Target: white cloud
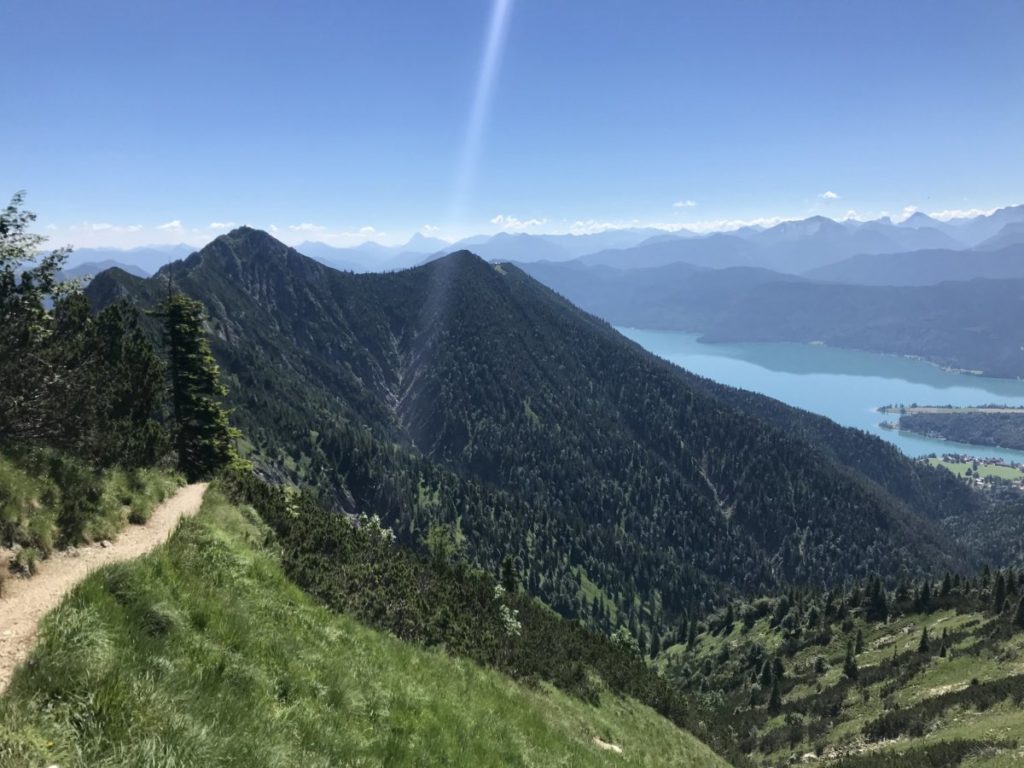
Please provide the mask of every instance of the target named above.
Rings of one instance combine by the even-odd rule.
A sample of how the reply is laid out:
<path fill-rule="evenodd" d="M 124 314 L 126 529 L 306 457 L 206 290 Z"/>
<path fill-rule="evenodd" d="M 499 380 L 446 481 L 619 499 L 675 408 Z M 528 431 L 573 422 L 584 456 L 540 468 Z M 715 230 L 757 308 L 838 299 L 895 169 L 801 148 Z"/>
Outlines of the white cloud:
<path fill-rule="evenodd" d="M 819 195 L 822 199 L 829 200 L 835 200 L 839 199 L 839 195 L 833 191 L 829 190 L 824 192 Z"/>
<path fill-rule="evenodd" d="M 358 232 L 360 235 L 371 236 L 377 233 L 375 227 L 371 226 L 364 226 L 359 229 Z"/>
<path fill-rule="evenodd" d="M 109 233 L 133 233 L 141 231 L 145 228 L 141 225 L 117 225 L 106 222 L 83 222 L 79 224 L 72 225 L 68 228 L 70 232 Z M 52 231 L 57 231 L 59 228 L 54 225 L 50 225 L 46 228 Z"/>
<path fill-rule="evenodd" d="M 56 225 L 51 223 L 51 224 L 47 225 L 46 229 L 50 231 L 55 231 L 59 228 Z"/>
<path fill-rule="evenodd" d="M 637 219 L 627 223 L 603 221 L 590 219 L 588 220 L 576 220 L 569 228 L 569 234 L 579 235 L 594 234 L 609 231 L 625 229 L 639 225 Z"/>
<path fill-rule="evenodd" d="M 525 220 L 521 220 L 515 217 L 499 214 L 490 220 L 490 223 L 496 225 L 509 232 L 522 232 L 542 226 L 546 223 L 547 219 L 541 219 L 533 218 Z"/>
<path fill-rule="evenodd" d="M 437 235 L 440 231 L 440 227 L 434 225 L 428 224 L 424 224 L 421 229 L 424 234 L 432 236 Z"/>
<path fill-rule="evenodd" d="M 785 221 L 795 219 L 784 217 L 761 217 L 749 219 L 717 219 L 683 223 L 682 228 L 698 234 L 732 231 L 743 227 L 752 226 L 770 227 Z"/>
<path fill-rule="evenodd" d="M 290 230 L 298 232 L 311 232 L 320 233 L 325 232 L 327 228 L 324 226 L 306 222 L 294 225 L 288 225 Z"/>
<path fill-rule="evenodd" d="M 270 224 L 269 229 L 272 232 L 276 233 L 280 231 L 278 227 L 274 224 Z"/>
<path fill-rule="evenodd" d="M 854 209 L 850 209 L 844 214 L 843 219 L 846 220 L 858 220 L 860 217 L 859 213 Z"/>
<path fill-rule="evenodd" d="M 208 229 L 213 230 L 217 230 L 232 229 L 238 225 L 234 222 L 223 222 L 215 221 L 208 224 Z"/>
<path fill-rule="evenodd" d="M 966 218 L 971 218 L 983 215 L 990 215 L 998 208 L 982 209 L 975 208 L 963 210 L 958 209 L 933 212 L 927 214 L 933 218 L 942 221 L 948 221 L 953 219 Z"/>
<path fill-rule="evenodd" d="M 895 216 L 894 220 L 902 222 L 909 218 L 918 211 L 917 206 L 912 205 L 908 205 L 903 207 L 899 215 Z"/>
<path fill-rule="evenodd" d="M 183 227 L 181 220 L 176 219 L 157 226 L 156 229 L 161 230 L 181 230 Z"/>
<path fill-rule="evenodd" d="M 680 209 L 685 208 L 693 208 L 698 204 L 693 200 L 688 199 L 674 202 L 672 206 L 674 208 Z"/>

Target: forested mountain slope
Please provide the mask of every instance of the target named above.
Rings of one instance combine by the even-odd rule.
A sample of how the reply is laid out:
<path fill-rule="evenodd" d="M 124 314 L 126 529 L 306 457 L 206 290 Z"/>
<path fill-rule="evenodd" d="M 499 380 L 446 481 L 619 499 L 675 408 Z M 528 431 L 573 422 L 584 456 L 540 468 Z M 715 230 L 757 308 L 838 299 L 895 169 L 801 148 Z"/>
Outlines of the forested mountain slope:
<path fill-rule="evenodd" d="M 806 277 L 821 281 L 865 285 L 912 286 L 935 285 L 948 281 L 964 281 L 978 278 L 993 279 L 1024 279 L 1024 242 L 1001 247 L 973 250 L 921 250 L 909 252 L 884 254 L 861 254 L 805 273 Z"/>
<path fill-rule="evenodd" d="M 524 269 L 583 308 L 620 326 L 700 332 L 706 341 L 730 342 L 821 341 L 833 346 L 896 354 L 919 356 L 945 366 L 981 371 L 986 375 L 1009 378 L 1024 376 L 1024 356 L 1019 319 L 1024 313 L 1024 279 L 1009 279 L 1021 273 L 1011 249 L 1000 254 L 955 253 L 956 264 L 970 267 L 966 273 L 986 274 L 988 264 L 1001 279 L 975 279 L 924 285 L 860 285 L 811 281 L 762 269 L 744 268 L 696 270 L 688 265 L 671 265 L 649 270 L 616 270 L 565 265 L 524 265 Z M 915 254 L 909 254 L 922 268 L 926 268 Z"/>
<path fill-rule="evenodd" d="M 754 590 L 789 582 L 830 584 L 855 574 L 936 571 L 967 559 L 924 516 L 956 513 L 964 497 L 943 475 L 877 448 L 881 443 L 756 396 L 740 394 L 697 379 L 655 358 L 510 265 L 490 265 L 464 251 L 415 269 L 380 276 L 338 273 L 293 251 L 264 233 L 242 228 L 145 281 L 112 270 L 95 278 L 88 293 L 100 304 L 125 296 L 149 306 L 165 294 L 168 273 L 177 288 L 205 303 L 211 315 L 212 344 L 231 389 L 235 416 L 260 467 L 319 488 L 337 507 L 379 513 L 405 541 L 417 542 L 433 521 L 454 524 L 477 562 L 491 570 L 510 555 L 529 589 L 562 612 L 610 627 L 622 621 L 664 635 L 684 616 L 699 615 L 730 589 Z M 869 448 L 874 466 L 857 468 L 857 442 Z"/>

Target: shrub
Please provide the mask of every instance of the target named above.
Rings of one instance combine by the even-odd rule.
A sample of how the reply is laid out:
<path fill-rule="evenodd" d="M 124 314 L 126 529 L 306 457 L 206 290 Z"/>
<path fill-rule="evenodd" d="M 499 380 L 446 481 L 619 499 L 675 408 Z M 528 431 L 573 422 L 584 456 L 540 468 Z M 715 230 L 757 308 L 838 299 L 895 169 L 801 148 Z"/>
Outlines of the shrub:
<path fill-rule="evenodd" d="M 35 575 L 38 571 L 39 551 L 32 547 L 24 547 L 17 552 L 13 561 L 13 565 L 16 570 L 24 575 L 31 576 Z"/>

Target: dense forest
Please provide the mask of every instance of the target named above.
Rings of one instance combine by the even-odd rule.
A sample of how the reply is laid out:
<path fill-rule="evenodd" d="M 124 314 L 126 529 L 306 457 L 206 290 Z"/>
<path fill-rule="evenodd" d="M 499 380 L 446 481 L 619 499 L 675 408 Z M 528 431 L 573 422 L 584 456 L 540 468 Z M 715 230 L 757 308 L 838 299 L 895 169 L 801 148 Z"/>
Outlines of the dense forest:
<path fill-rule="evenodd" d="M 899 429 L 972 445 L 988 445 L 1020 450 L 1024 450 L 1024 411 L 1016 412 L 951 411 L 938 413 L 918 412 L 899 415 Z"/>
<path fill-rule="evenodd" d="M 511 556 L 528 589 L 561 613 L 609 630 L 623 623 L 638 635 L 666 637 L 734 591 L 753 592 L 786 583 L 832 584 L 871 572 L 919 574 L 968 565 L 972 555 L 948 542 L 938 521 L 970 508 L 970 494 L 946 473 L 908 461 L 883 443 L 771 401 L 698 380 L 642 351 L 606 324 L 579 311 L 511 265 L 492 266 L 463 251 L 414 270 L 382 275 L 351 275 L 326 268 L 260 232 L 243 227 L 147 281 L 113 270 L 96 277 L 87 292 L 100 305 L 126 298 L 144 307 L 159 301 L 167 281 L 208 306 L 211 346 L 222 367 L 245 451 L 267 475 L 315 488 L 328 506 L 353 513 L 372 509 L 406 543 L 417 547 L 433 522 L 455 525 L 472 561 L 491 572 Z"/>

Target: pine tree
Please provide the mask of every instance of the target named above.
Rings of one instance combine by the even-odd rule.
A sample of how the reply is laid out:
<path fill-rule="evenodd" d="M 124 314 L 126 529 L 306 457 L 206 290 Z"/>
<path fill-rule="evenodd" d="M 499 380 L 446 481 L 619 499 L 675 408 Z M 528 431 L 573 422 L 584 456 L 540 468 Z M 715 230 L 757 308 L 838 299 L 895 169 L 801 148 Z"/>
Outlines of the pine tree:
<path fill-rule="evenodd" d="M 917 652 L 921 654 L 925 654 L 930 652 L 930 645 L 928 631 L 927 627 L 925 627 L 922 632 L 918 647 Z"/>
<path fill-rule="evenodd" d="M 507 554 L 502 561 L 501 566 L 500 582 L 507 593 L 513 594 L 518 591 L 520 579 L 516 568 L 514 559 L 511 554 Z M 592 610 L 597 607 L 597 599 L 595 596 Z"/>
<path fill-rule="evenodd" d="M 95 317 L 89 340 L 97 355 L 96 373 L 91 385 L 97 410 L 91 442 L 91 453 L 101 465 L 117 464 L 127 467 L 141 467 L 154 465 L 167 449 L 167 434 L 161 423 L 165 391 L 165 368 L 139 326 L 137 311 L 126 302 L 109 305 Z"/>
<path fill-rule="evenodd" d="M 1019 602 L 1014 620 L 1014 625 L 1020 629 L 1024 629 L 1024 597 L 1022 597 Z"/>
<path fill-rule="evenodd" d="M 862 653 L 864 648 L 864 640 L 862 628 L 858 628 L 855 643 L 855 653 L 858 654 Z"/>
<path fill-rule="evenodd" d="M 660 653 L 662 642 L 661 644 L 660 633 L 656 630 L 652 630 L 650 643 L 649 656 L 651 659 L 655 659 Z"/>
<path fill-rule="evenodd" d="M 165 320 L 165 337 L 168 353 L 174 423 L 174 442 L 178 455 L 178 465 L 190 480 L 205 478 L 238 459 L 232 443 L 238 433 L 229 426 L 227 413 L 218 399 L 227 393 L 219 378 L 219 368 L 214 359 L 203 331 L 204 310 L 202 304 L 179 293 L 171 293 L 161 305 L 159 313 Z"/>
<path fill-rule="evenodd" d="M 869 586 L 868 593 L 868 605 L 866 613 L 867 620 L 878 622 L 883 622 L 887 621 L 889 612 L 885 587 L 877 576 L 872 579 Z"/>
<path fill-rule="evenodd" d="M 768 706 L 768 712 L 773 715 L 778 713 L 781 709 L 782 703 L 779 679 L 775 677 L 772 682 Z"/>
<path fill-rule="evenodd" d="M 848 641 L 847 650 L 843 668 L 844 675 L 851 680 L 856 680 L 858 676 L 859 672 L 858 666 L 855 658 L 853 641 Z"/>
<path fill-rule="evenodd" d="M 997 614 L 1002 613 L 1007 594 L 1005 581 L 1002 572 L 997 572 L 995 578 L 992 593 L 992 605 L 991 610 Z"/>
<path fill-rule="evenodd" d="M 698 628 L 696 619 L 691 619 L 689 623 L 687 640 L 687 644 L 690 649 L 692 649 L 696 647 L 698 640 Z"/>
<path fill-rule="evenodd" d="M 922 584 L 917 599 L 917 607 L 918 611 L 927 612 L 931 606 L 931 586 L 930 582 L 927 578 Z"/>
<path fill-rule="evenodd" d="M 947 571 L 943 579 L 940 591 L 940 596 L 945 597 L 951 593 L 952 589 L 952 581 L 950 573 Z"/>
<path fill-rule="evenodd" d="M 780 680 L 785 676 L 785 668 L 781 657 L 775 656 L 772 662 L 772 669 L 773 679 Z"/>

